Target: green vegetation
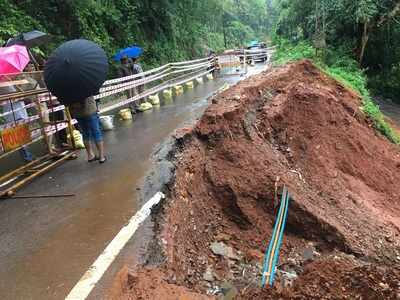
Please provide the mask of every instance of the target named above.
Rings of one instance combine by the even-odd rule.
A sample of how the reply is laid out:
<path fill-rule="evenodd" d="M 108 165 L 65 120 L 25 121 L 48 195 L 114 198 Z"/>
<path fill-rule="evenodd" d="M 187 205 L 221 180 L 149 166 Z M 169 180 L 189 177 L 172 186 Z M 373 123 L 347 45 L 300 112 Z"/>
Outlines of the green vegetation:
<path fill-rule="evenodd" d="M 206 49 L 211 48 L 218 51 L 228 47 L 234 47 L 253 39 L 262 39 L 268 25 L 265 21 L 267 12 L 265 0 L 150 0 L 146 1 L 128 0 L 71 0 L 65 1 L 43 0 L 0 0 L 0 44 L 20 32 L 25 32 L 35 29 L 50 33 L 54 37 L 52 43 L 41 48 L 46 55 L 62 42 L 71 39 L 83 37 L 99 43 L 111 57 L 117 50 L 133 44 L 138 44 L 146 50 L 142 61 L 146 68 L 157 66 L 164 63 L 206 55 Z"/>
<path fill-rule="evenodd" d="M 363 100 L 362 104 L 362 108 L 365 114 L 369 116 L 374 123 L 376 129 L 394 143 L 400 144 L 400 137 L 387 123 L 379 108 L 373 101 L 367 87 L 367 77 L 359 67 L 356 61 L 344 53 L 332 50 L 328 50 L 323 57 L 317 55 L 315 48 L 308 43 L 303 41 L 293 45 L 285 40 L 278 40 L 278 49 L 275 56 L 275 64 L 281 64 L 306 58 L 313 60 L 316 65 L 322 70 L 349 88 L 357 92 L 361 95 Z"/>
<path fill-rule="evenodd" d="M 279 43 L 280 49 L 277 54 L 277 62 L 282 63 L 286 61 L 304 58 L 311 58 L 326 72 L 360 92 L 364 100 L 364 110 L 374 121 L 376 127 L 392 141 L 399 142 L 398 138 L 388 126 L 378 108 L 372 101 L 368 89 L 377 94 L 392 98 L 400 103 L 400 2 L 392 0 L 177 0 L 67 0 L 62 1 L 48 0 L 0 0 L 0 44 L 19 33 L 37 29 L 54 35 L 52 42 L 34 51 L 45 57 L 57 46 L 64 41 L 76 38 L 87 38 L 100 44 L 111 58 L 117 50 L 133 44 L 138 44 L 145 49 L 142 61 L 146 69 L 168 62 L 204 56 L 209 48 L 218 51 L 228 48 L 241 46 L 254 39 L 265 40 L 268 35 Z"/>
<path fill-rule="evenodd" d="M 345 53 L 356 61 L 360 67 L 364 69 L 368 79 L 368 83 L 373 92 L 389 97 L 400 103 L 400 51 L 400 1 L 390 0 L 268 0 L 272 8 L 269 12 L 269 16 L 273 21 L 276 35 L 287 39 L 293 42 L 305 41 L 319 49 L 320 52 L 329 52 L 331 48 L 340 53 Z"/>

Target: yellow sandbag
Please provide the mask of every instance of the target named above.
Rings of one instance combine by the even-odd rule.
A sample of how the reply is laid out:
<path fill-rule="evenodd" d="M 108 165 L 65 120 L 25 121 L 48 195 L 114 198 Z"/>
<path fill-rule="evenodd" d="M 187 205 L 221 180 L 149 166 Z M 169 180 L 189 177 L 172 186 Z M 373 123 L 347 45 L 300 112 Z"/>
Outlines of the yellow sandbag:
<path fill-rule="evenodd" d="M 153 95 L 149 96 L 149 101 L 151 104 L 157 106 L 155 105 L 160 105 L 160 100 L 158 94 Z"/>
<path fill-rule="evenodd" d="M 122 120 L 132 120 L 133 118 L 133 116 L 131 110 L 128 108 L 124 109 L 123 109 L 119 111 L 119 114 Z"/>
<path fill-rule="evenodd" d="M 85 147 L 83 142 L 83 138 L 81 134 L 78 130 L 73 130 L 73 134 L 72 134 L 76 148 L 79 149 L 84 149 Z"/>
<path fill-rule="evenodd" d="M 206 76 L 208 80 L 213 80 L 214 79 L 213 74 L 209 73 L 211 74 L 207 74 L 207 76 Z"/>
<path fill-rule="evenodd" d="M 228 90 L 230 87 L 230 85 L 226 83 L 225 83 L 223 87 L 221 88 L 221 92 Z"/>
<path fill-rule="evenodd" d="M 176 85 L 178 86 L 174 86 L 174 90 L 176 95 L 181 95 L 184 91 L 183 87 L 180 85 Z"/>
<path fill-rule="evenodd" d="M 185 84 L 188 89 L 193 89 L 194 88 L 194 84 L 193 81 L 190 81 L 186 83 Z"/>
<path fill-rule="evenodd" d="M 152 104 L 148 102 L 145 102 L 143 103 L 139 106 L 138 111 L 142 112 L 147 110 L 152 109 L 153 105 Z"/>
<path fill-rule="evenodd" d="M 203 82 L 204 82 L 202 77 L 198 77 L 200 78 L 196 78 L 196 82 L 199 84 L 203 84 Z"/>
<path fill-rule="evenodd" d="M 172 91 L 171 89 L 167 89 L 163 91 L 163 96 L 164 98 L 169 100 L 172 99 Z"/>

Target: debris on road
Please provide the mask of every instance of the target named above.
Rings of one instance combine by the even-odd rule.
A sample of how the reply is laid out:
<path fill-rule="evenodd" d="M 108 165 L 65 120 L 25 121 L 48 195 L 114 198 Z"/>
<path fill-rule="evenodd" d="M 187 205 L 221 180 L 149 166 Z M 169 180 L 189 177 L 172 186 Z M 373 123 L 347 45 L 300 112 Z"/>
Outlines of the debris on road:
<path fill-rule="evenodd" d="M 135 285 L 125 287 L 122 299 L 146 299 L 142 281 L 151 280 L 153 272 L 157 272 L 156 280 L 162 277 L 162 285 L 173 280 L 174 287 L 209 297 L 223 297 L 224 283 L 228 283 L 238 291 L 234 299 L 355 299 L 396 299 L 399 293 L 400 269 L 398 262 L 400 255 L 400 173 L 397 166 L 400 149 L 388 141 L 373 128 L 371 120 L 359 109 L 361 97 L 322 72 L 309 61 L 302 61 L 271 70 L 243 81 L 218 95 L 192 130 L 187 130 L 171 156 L 176 167 L 174 180 L 168 186 L 170 193 L 157 220 L 158 238 L 166 241 L 159 250 L 165 259 L 151 271 L 147 265 L 140 268 L 135 276 Z M 279 275 L 273 288 L 260 289 L 263 255 L 270 239 L 275 219 L 276 201 L 283 185 L 288 187 L 292 196 L 278 267 Z"/>

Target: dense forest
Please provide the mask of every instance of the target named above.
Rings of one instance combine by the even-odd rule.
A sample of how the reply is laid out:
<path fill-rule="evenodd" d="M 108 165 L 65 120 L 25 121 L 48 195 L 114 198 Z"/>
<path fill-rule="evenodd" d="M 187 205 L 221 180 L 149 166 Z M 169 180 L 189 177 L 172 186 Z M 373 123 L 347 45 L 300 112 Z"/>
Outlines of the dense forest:
<path fill-rule="evenodd" d="M 268 15 L 274 19 L 274 31 L 278 36 L 286 38 L 295 43 L 306 41 L 321 51 L 328 63 L 332 63 L 340 57 L 347 56 L 353 58 L 369 77 L 369 86 L 379 93 L 397 100 L 400 89 L 400 1 L 394 0 L 275 0 Z"/>
<path fill-rule="evenodd" d="M 65 40 L 83 37 L 94 41 L 100 44 L 110 56 L 119 49 L 134 44 L 142 46 L 145 50 L 144 63 L 151 66 L 170 61 L 204 55 L 208 48 L 219 50 L 228 47 L 238 46 L 255 38 L 263 38 L 268 31 L 267 14 L 266 4 L 264 0 L 150 0 L 143 1 L 133 0 L 0 0 L 0 42 L 4 42 L 8 38 L 18 33 L 36 29 L 47 32 L 53 35 L 53 42 L 41 51 L 48 52 L 56 45 Z"/>

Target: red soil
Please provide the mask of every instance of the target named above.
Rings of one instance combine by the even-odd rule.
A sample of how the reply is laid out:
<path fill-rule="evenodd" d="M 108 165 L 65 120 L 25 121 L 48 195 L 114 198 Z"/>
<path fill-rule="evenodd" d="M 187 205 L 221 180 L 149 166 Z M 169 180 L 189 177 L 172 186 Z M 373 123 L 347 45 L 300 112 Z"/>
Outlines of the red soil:
<path fill-rule="evenodd" d="M 163 241 L 166 260 L 159 270 L 166 282 L 172 278 L 174 284 L 204 295 L 209 285 L 202 277 L 208 267 L 213 269 L 216 282 L 230 281 L 239 291 L 237 298 L 269 299 L 273 295 L 288 299 L 342 299 L 346 297 L 368 299 L 393 299 L 399 288 L 400 272 L 386 268 L 388 264 L 399 264 L 400 204 L 400 150 L 375 131 L 367 117 L 360 110 L 360 97 L 321 72 L 308 61 L 302 61 L 250 78 L 217 96 L 192 131 L 184 130 L 178 141 L 181 150 L 176 154 L 176 175 L 165 210 L 165 222 L 160 237 Z M 323 257 L 309 265 L 298 263 L 304 269 L 292 288 L 281 291 L 277 289 L 261 291 L 253 288 L 250 279 L 258 280 L 257 275 L 241 275 L 243 263 L 259 265 L 270 238 L 274 219 L 274 193 L 276 187 L 288 186 L 292 196 L 287 227 L 281 253 L 281 265 L 296 257 L 311 241 Z M 222 241 L 234 249 L 241 258 L 238 262 L 213 254 L 209 245 L 215 241 Z M 371 261 L 371 266 L 360 266 L 354 261 L 343 260 L 335 261 L 323 258 L 337 250 Z M 125 293 L 134 299 L 153 299 L 136 297 L 137 290 L 148 288 L 140 279 L 151 277 L 154 271 L 141 270 L 137 277 L 137 285 Z M 385 279 L 390 272 L 391 280 Z"/>

